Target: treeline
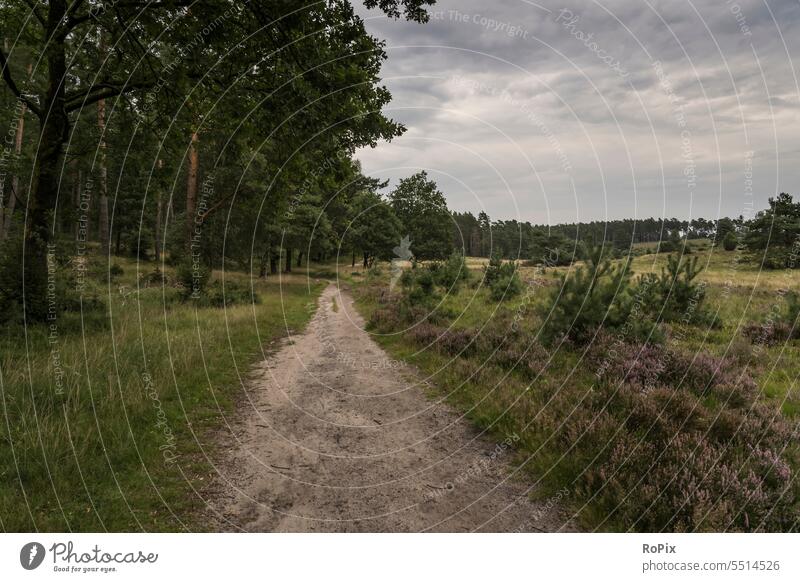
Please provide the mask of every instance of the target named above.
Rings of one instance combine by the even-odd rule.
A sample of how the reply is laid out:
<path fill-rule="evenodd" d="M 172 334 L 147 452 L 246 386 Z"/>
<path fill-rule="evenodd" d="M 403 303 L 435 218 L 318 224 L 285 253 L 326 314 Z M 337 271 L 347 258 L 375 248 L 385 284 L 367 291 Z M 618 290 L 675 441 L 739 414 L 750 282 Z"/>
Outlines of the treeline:
<path fill-rule="evenodd" d="M 48 2 L 2 3 L 0 14 L 6 37 L 0 56 L 3 77 L 0 120 L 5 131 L 0 169 L 2 260 L 0 267 L 0 307 L 7 310 L 24 304 L 28 321 L 46 319 L 55 263 L 66 278 L 75 275 L 74 263 L 92 242 L 110 262 L 113 253 L 213 268 L 227 262 L 263 275 L 313 258 L 324 259 L 340 251 L 343 240 L 355 252 L 356 237 L 346 237 L 357 210 L 374 201 L 379 183 L 364 176 L 353 156 L 356 149 L 400 136 L 406 128 L 381 113 L 391 96 L 378 77 L 386 56 L 383 42 L 369 35 L 348 0 L 303 5 L 289 1 L 150 1 L 52 0 Z M 431 0 L 363 0 L 368 8 L 379 8 L 390 17 L 425 22 Z M 68 280 L 61 294 L 76 286 Z"/>
<path fill-rule="evenodd" d="M 797 257 L 800 250 L 800 202 L 795 202 L 790 194 L 782 193 L 776 197 L 769 199 L 769 207 L 747 221 L 743 217 L 712 220 L 701 218 L 691 220 L 646 218 L 560 224 L 549 226 L 511 220 L 493 220 L 483 211 L 476 217 L 470 212 L 453 212 L 452 238 L 454 247 L 462 248 L 468 256 L 485 257 L 496 256 L 503 259 L 541 261 L 559 265 L 569 264 L 576 259 L 586 259 L 592 245 L 603 244 L 622 254 L 629 252 L 631 245 L 639 243 L 657 243 L 655 248 L 663 253 L 683 249 L 687 240 L 711 239 L 712 243 L 728 250 L 745 249 L 749 259 L 768 268 L 799 267 Z"/>

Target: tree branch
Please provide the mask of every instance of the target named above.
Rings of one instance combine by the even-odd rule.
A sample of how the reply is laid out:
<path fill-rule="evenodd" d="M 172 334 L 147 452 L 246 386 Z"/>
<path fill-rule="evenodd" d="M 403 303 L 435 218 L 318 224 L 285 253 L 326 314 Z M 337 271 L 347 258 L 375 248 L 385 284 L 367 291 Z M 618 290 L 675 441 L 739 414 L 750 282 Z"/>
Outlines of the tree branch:
<path fill-rule="evenodd" d="M 71 112 L 101 100 L 116 97 L 140 89 L 147 89 L 151 88 L 155 85 L 155 81 L 140 82 L 123 84 L 106 82 L 95 84 L 90 88 L 77 94 L 71 95 L 65 98 L 65 111 Z"/>
<path fill-rule="evenodd" d="M 36 4 L 35 0 L 23 0 L 30 8 L 32 13 L 39 22 L 44 26 L 46 25 L 46 20 L 44 16 L 41 12 L 41 7 Z"/>
<path fill-rule="evenodd" d="M 230 200 L 235 196 L 237 192 L 235 191 L 224 197 L 213 204 L 202 213 L 200 218 L 203 223 L 208 217 L 221 208 L 223 204 Z"/>
<path fill-rule="evenodd" d="M 42 118 L 42 114 L 38 105 L 30 99 L 22 94 L 22 93 L 18 88 L 11 74 L 10 67 L 5 54 L 1 48 L 0 50 L 0 65 L 2 68 L 2 75 L 6 84 L 15 96 L 28 106 L 28 108 L 40 119 Z"/>

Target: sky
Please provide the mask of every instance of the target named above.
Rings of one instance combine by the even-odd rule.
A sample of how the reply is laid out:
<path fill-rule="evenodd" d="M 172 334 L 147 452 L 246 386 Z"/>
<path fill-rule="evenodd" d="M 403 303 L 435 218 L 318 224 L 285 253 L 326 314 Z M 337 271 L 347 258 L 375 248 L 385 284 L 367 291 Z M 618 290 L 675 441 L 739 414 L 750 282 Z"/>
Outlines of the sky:
<path fill-rule="evenodd" d="M 376 10 L 359 9 L 369 33 L 386 41 L 387 58 L 381 76 L 394 97 L 384 113 L 408 127 L 403 136 L 356 153 L 366 174 L 396 181 L 423 169 L 436 181 L 453 211 L 487 212 L 493 219 L 515 219 L 540 224 L 647 217 L 712 218 L 753 214 L 778 192 L 800 193 L 800 72 L 793 66 L 800 55 L 800 2 L 793 0 L 658 0 L 535 2 L 525 0 L 439 0 L 432 9 L 430 22 L 423 24 L 388 19 Z"/>

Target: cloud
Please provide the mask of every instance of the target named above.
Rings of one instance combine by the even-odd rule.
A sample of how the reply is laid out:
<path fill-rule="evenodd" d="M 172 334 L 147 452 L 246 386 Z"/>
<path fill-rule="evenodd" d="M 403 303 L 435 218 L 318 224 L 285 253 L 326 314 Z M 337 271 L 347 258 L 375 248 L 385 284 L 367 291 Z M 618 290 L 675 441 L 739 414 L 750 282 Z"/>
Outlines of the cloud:
<path fill-rule="evenodd" d="M 800 98 L 794 61 L 800 10 L 796 2 L 711 0 L 677 2 L 673 0 L 541 2 L 522 0 L 439 0 L 428 24 L 394 21 L 367 10 L 361 12 L 370 33 L 387 41 L 388 60 L 381 75 L 394 98 L 386 112 L 409 128 L 407 134 L 389 143 L 357 153 L 367 173 L 395 180 L 422 168 L 435 175 L 452 208 L 476 211 L 484 208 L 495 218 L 519 218 L 539 223 L 639 216 L 711 217 L 741 214 L 746 203 L 744 181 L 751 151 L 757 209 L 778 191 L 798 191 L 800 171 L 796 162 Z"/>

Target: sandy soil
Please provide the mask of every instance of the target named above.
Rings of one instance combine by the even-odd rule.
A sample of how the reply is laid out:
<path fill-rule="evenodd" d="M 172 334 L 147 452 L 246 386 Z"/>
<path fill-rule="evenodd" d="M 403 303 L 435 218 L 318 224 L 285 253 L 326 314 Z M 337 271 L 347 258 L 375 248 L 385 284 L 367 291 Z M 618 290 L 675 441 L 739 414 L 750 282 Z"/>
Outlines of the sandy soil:
<path fill-rule="evenodd" d="M 526 485 L 510 477 L 510 447 L 486 439 L 446 405 L 427 397 L 418 372 L 392 359 L 369 337 L 348 293 L 331 284 L 322 294 L 318 311 L 304 334 L 287 339 L 276 353 L 257 366 L 231 433 L 224 437 L 223 449 L 231 451 L 217 467 L 219 474 L 210 507 L 221 530 L 258 531 L 404 532 L 409 531 L 553 531 L 563 527 L 563 515 L 553 503 L 530 503 Z"/>

